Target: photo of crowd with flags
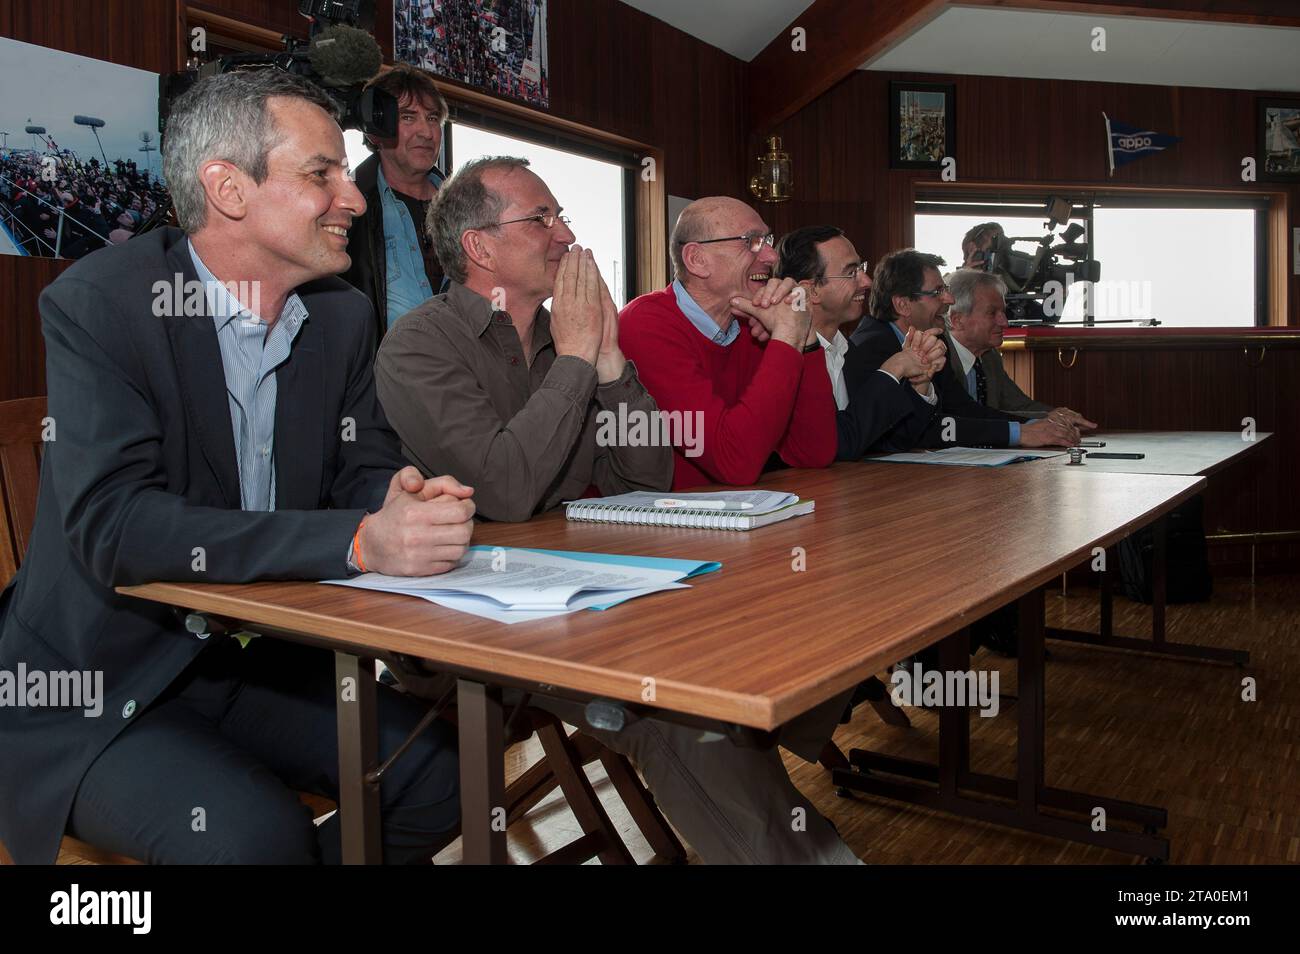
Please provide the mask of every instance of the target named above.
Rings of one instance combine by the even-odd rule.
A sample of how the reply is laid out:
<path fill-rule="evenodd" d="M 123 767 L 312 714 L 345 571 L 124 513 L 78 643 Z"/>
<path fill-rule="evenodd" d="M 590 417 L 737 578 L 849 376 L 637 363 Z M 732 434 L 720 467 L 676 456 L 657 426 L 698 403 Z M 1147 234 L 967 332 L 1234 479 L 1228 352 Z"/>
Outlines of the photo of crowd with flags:
<path fill-rule="evenodd" d="M 117 160 L 107 167 L 95 156 L 83 163 L 71 150 L 40 152 L 25 149 L 0 151 L 0 223 L 4 229 L 3 253 L 75 259 L 110 244 L 120 244 L 140 233 L 169 202 L 164 185 L 148 171 L 139 169 L 134 160 Z M 47 177 L 46 156 L 56 158 L 52 179 Z"/>
<path fill-rule="evenodd" d="M 899 159 L 905 161 L 938 162 L 946 156 L 946 97 L 943 93 L 909 91 L 902 94 L 899 105 Z"/>
<path fill-rule="evenodd" d="M 161 179 L 157 121 L 157 75 L 0 37 L 0 81 L 6 88 L 30 90 L 28 96 L 7 98 L 0 106 L 0 254 L 75 259 L 111 244 L 120 244 L 160 223 L 171 203 Z"/>
<path fill-rule="evenodd" d="M 397 60 L 489 92 L 514 97 L 535 105 L 548 106 L 549 88 L 547 67 L 546 0 L 394 0 L 394 52 Z"/>

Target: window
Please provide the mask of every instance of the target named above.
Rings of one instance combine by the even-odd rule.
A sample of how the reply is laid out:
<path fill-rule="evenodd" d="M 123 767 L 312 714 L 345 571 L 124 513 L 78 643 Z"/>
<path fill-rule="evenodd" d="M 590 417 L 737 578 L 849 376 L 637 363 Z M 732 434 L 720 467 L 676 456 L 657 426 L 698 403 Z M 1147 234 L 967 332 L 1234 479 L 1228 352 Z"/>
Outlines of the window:
<path fill-rule="evenodd" d="M 1070 221 L 1084 228 L 1078 241 L 1088 246 L 1088 256 L 1100 262 L 1100 282 L 1070 286 L 1061 316 L 1062 322 L 1141 324 L 1153 319 L 1163 327 L 1253 326 L 1266 323 L 1266 202 L 1252 197 L 1130 193 L 1069 195 L 1076 202 Z M 1014 243 L 1016 251 L 1035 252 L 1034 242 L 1045 234 L 1044 196 L 956 196 L 950 192 L 941 197 L 918 197 L 915 220 L 915 247 L 942 255 L 953 268 L 961 264 L 961 239 L 973 224 L 1000 221 L 1007 236 L 1026 240 Z"/>
<path fill-rule="evenodd" d="M 1139 315 L 1158 319 L 1163 327 L 1253 326 L 1257 323 L 1257 293 L 1256 258 L 1264 249 L 1256 246 L 1257 211 L 1249 209 L 1213 208 L 1137 208 L 1113 207 L 1099 202 L 1094 212 L 1095 255 L 1102 263 L 1102 280 L 1098 285 L 1095 306 L 1098 319 L 1123 310 L 1126 289 L 1130 310 Z"/>

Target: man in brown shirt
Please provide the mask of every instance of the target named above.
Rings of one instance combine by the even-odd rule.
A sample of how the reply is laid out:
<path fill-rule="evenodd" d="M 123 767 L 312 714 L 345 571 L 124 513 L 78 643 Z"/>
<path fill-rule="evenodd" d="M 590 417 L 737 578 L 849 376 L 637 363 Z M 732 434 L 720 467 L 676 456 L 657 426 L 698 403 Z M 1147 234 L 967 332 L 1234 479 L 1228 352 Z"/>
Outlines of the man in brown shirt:
<path fill-rule="evenodd" d="M 547 186 L 519 160 L 491 159 L 469 164 L 458 176 L 462 185 L 445 203 L 436 201 L 429 220 L 436 247 L 451 282 L 448 293 L 434 297 L 399 320 L 382 342 L 375 369 L 378 393 L 407 457 L 427 473 L 455 472 L 475 488 L 479 516 L 518 522 L 596 489 L 601 495 L 669 489 L 672 476 L 672 448 L 653 441 L 659 427 L 640 429 L 651 441 L 616 440 L 603 447 L 597 438 L 600 411 L 614 419 L 655 421 L 659 410 L 617 345 L 617 311 L 590 252 L 569 244 L 575 239 Z M 465 222 L 464 213 L 471 210 L 485 221 Z M 553 296 L 551 312 L 541 303 Z"/>
<path fill-rule="evenodd" d="M 658 409 L 619 348 L 617 312 L 590 254 L 577 246 L 554 196 L 522 159 L 490 158 L 468 163 L 442 186 L 430 209 L 429 227 L 451 288 L 398 320 L 382 342 L 375 370 L 379 396 L 408 458 L 428 473 L 454 472 L 473 488 L 478 514 L 500 520 L 520 520 L 582 494 L 593 482 L 603 494 L 670 488 L 673 463 L 671 442 L 627 447 L 631 435 L 663 435 L 663 427 L 632 425 L 639 413 L 656 414 Z M 744 748 L 724 739 L 703 742 L 700 731 L 653 718 L 637 718 L 617 733 L 590 728 L 581 703 L 535 694 L 529 700 L 634 760 L 668 818 L 707 863 L 853 863 L 857 861 L 829 824 L 791 783 L 777 748 Z M 796 751 L 819 750 L 826 739 L 792 723 L 779 741 Z M 796 723 L 833 724 L 844 702 L 833 700 Z M 605 412 L 628 422 L 625 435 L 601 420 Z M 540 304 L 553 295 L 551 312 Z"/>

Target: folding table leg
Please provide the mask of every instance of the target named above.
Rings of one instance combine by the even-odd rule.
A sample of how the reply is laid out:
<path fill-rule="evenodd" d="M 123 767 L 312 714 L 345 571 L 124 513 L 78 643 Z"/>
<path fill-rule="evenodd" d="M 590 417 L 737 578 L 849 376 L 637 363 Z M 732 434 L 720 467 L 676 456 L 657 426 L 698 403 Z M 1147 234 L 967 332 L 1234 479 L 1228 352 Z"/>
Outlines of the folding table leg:
<path fill-rule="evenodd" d="M 1151 639 L 1115 636 L 1112 629 L 1112 592 L 1114 573 L 1114 549 L 1107 550 L 1106 568 L 1102 571 L 1100 604 L 1101 616 L 1098 633 L 1052 627 L 1046 629 L 1046 637 L 1057 640 L 1186 658 L 1243 665 L 1249 662 L 1249 651 L 1173 642 L 1166 640 L 1167 568 L 1167 516 L 1160 516 L 1153 523 L 1152 600 Z"/>
<path fill-rule="evenodd" d="M 1076 791 L 1050 788 L 1045 785 L 1044 601 L 1042 589 L 1036 589 L 1020 599 L 1017 770 L 1013 780 L 970 771 L 970 708 L 949 706 L 940 709 L 939 763 L 935 764 L 855 749 L 848 754 L 854 768 L 833 770 L 833 781 L 838 786 L 1016 829 L 1163 860 L 1168 858 L 1168 840 L 1155 833 L 1168 822 L 1164 809 Z M 1073 819 L 1044 814 L 1043 807 L 1088 816 L 1097 806 L 1105 809 L 1109 818 L 1142 825 L 1143 832 L 1114 829 L 1093 831 L 1090 818 Z M 964 630 L 940 643 L 940 668 L 964 670 L 963 648 L 969 644 Z M 972 798 L 970 792 L 996 799 Z"/>
<path fill-rule="evenodd" d="M 1165 644 L 1166 630 L 1167 563 L 1167 534 L 1168 520 L 1167 516 L 1160 516 L 1153 525 L 1153 569 L 1152 592 L 1152 639 L 1154 644 L 1162 649 Z"/>
<path fill-rule="evenodd" d="M 1018 685 L 1017 798 L 1019 809 L 1029 815 L 1037 812 L 1044 786 L 1045 735 L 1044 714 L 1045 707 L 1044 666 L 1044 602 L 1042 589 L 1035 589 L 1020 599 L 1018 606 L 1019 617 L 1018 636 Z"/>
<path fill-rule="evenodd" d="M 460 678 L 457 683 L 457 700 L 461 789 L 463 859 L 466 864 L 503 864 L 507 862 L 506 826 L 507 820 L 504 774 L 504 732 L 501 689 Z"/>
<path fill-rule="evenodd" d="M 377 684 L 373 659 L 336 651 L 337 724 L 339 767 L 339 814 L 343 864 L 382 864 L 379 785 L 366 781 L 366 776 L 378 768 Z"/>
<path fill-rule="evenodd" d="M 970 710 L 968 706 L 956 706 L 948 699 L 939 711 L 939 782 L 941 793 L 947 798 L 955 798 L 964 777 L 970 772 Z M 939 645 L 939 669 L 943 672 L 968 670 L 971 662 L 969 628 L 963 628 L 943 640 Z"/>

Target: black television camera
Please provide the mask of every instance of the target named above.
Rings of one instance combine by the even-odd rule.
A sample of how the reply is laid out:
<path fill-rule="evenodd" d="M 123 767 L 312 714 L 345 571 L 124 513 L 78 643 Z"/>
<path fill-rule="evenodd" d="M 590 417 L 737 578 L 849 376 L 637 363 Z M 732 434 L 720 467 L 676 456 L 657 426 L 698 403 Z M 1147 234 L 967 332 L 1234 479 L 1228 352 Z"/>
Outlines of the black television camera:
<path fill-rule="evenodd" d="M 166 122 L 172 102 L 202 78 L 236 70 L 275 68 L 304 77 L 319 86 L 338 106 L 343 129 L 354 128 L 386 139 L 397 136 L 397 102 L 390 94 L 378 89 L 364 89 L 364 84 L 377 74 L 382 64 L 382 51 L 367 30 L 374 24 L 374 0 L 300 0 L 297 11 L 311 22 L 307 43 L 288 36 L 283 37 L 284 52 L 227 55 L 183 72 L 159 76 L 159 130 L 165 138 Z"/>
<path fill-rule="evenodd" d="M 1051 196 L 1045 209 L 1047 234 L 1042 237 L 1008 237 L 999 230 L 994 233 L 992 247 L 985 253 L 984 264 L 986 269 L 1002 278 L 1007 284 L 1007 317 L 1012 322 L 1033 321 L 1055 323 L 1062 315 L 1071 284 L 1078 281 L 1095 282 L 1100 279 L 1100 261 L 1088 258 L 1087 245 L 1077 241 L 1084 232 L 1084 227 L 1077 223 L 1071 224 L 1057 237 L 1054 231 L 1071 217 L 1072 203 L 1064 197 Z M 1032 253 L 1015 250 L 1015 242 L 1034 242 L 1039 247 Z M 1058 237 L 1063 241 L 1055 245 L 1051 244 Z"/>

